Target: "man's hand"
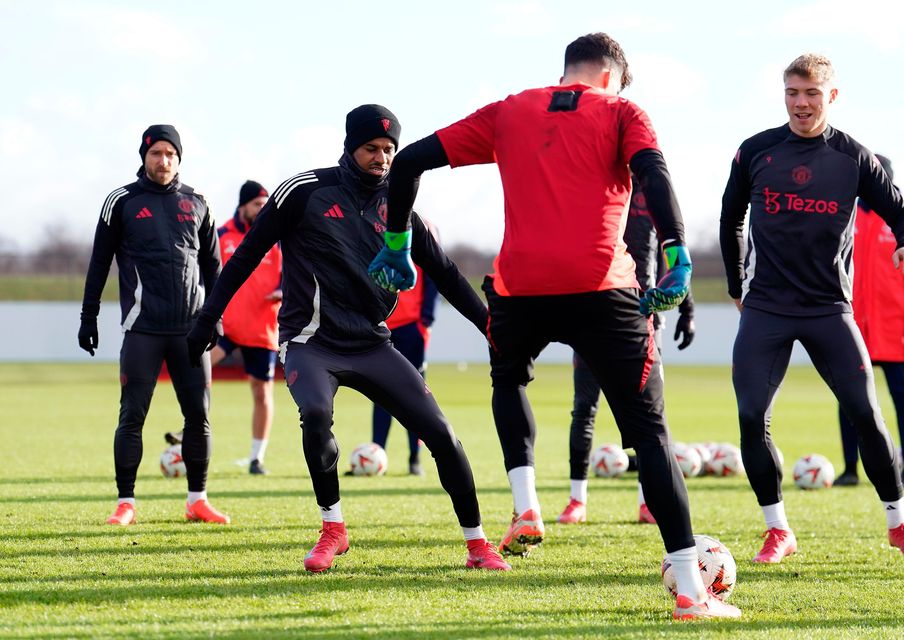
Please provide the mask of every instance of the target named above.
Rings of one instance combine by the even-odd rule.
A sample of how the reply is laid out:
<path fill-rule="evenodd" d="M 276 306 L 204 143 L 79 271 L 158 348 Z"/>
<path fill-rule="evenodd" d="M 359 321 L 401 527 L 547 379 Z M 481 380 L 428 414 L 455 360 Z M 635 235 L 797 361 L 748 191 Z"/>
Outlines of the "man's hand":
<path fill-rule="evenodd" d="M 681 340 L 677 347 L 680 351 L 691 345 L 695 335 L 695 325 L 692 315 L 680 313 L 674 333 L 674 340 Z"/>
<path fill-rule="evenodd" d="M 78 339 L 79 347 L 87 352 L 93 357 L 98 346 L 99 342 L 96 319 L 92 318 L 91 319 L 83 318 L 78 333 Z"/>
<path fill-rule="evenodd" d="M 384 234 L 385 245 L 376 256 L 368 267 L 368 272 L 373 281 L 379 286 L 391 292 L 397 292 L 413 288 L 416 282 L 416 273 L 414 264 L 411 258 L 411 230 L 399 233 L 387 231 Z"/>
<path fill-rule="evenodd" d="M 687 247 L 680 245 L 671 245 L 664 248 L 663 252 L 668 270 L 656 287 L 649 289 L 640 297 L 640 310 L 643 315 L 648 316 L 653 313 L 669 310 L 679 305 L 686 297 L 689 289 L 692 270 L 692 265 Z"/>
<path fill-rule="evenodd" d="M 281 302 L 283 298 L 283 294 L 281 288 L 280 289 L 276 289 L 265 296 L 265 300 L 269 302 Z"/>
<path fill-rule="evenodd" d="M 732 299 L 738 311 L 741 312 L 743 309 L 743 304 L 742 300 L 739 298 L 737 299 Z"/>
<path fill-rule="evenodd" d="M 191 366 L 196 367 L 201 367 L 203 354 L 207 351 L 212 350 L 217 343 L 219 336 L 217 325 L 210 325 L 197 319 L 194 325 L 187 335 L 186 338 L 188 345 L 188 355 Z"/>
<path fill-rule="evenodd" d="M 895 269 L 904 272 L 904 246 L 903 246 L 896 249 L 892 256 L 893 262 Z"/>

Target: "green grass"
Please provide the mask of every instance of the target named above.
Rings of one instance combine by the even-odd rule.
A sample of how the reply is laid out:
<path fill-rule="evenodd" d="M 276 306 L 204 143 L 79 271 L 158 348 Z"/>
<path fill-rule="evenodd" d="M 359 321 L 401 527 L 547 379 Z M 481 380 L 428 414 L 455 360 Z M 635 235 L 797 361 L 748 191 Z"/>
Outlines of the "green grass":
<path fill-rule="evenodd" d="M 84 289 L 84 274 L 62 275 L 30 274 L 28 275 L 0 275 L 0 301 L 81 301 Z M 730 302 L 726 290 L 724 278 L 709 278 L 695 277 L 693 281 L 693 293 L 696 302 L 710 303 L 719 302 Z M 118 300 L 118 281 L 114 274 L 108 278 L 102 300 L 114 302 Z M 468 280 L 473 288 L 481 295 L 482 276 Z"/>
<path fill-rule="evenodd" d="M 85 274 L 72 275 L 58 274 L 18 274 L 16 275 L 0 275 L 0 301 L 81 301 L 84 292 Z M 102 298 L 105 301 L 118 301 L 118 279 L 114 276 L 108 279 Z"/>
<path fill-rule="evenodd" d="M 688 482 L 695 530 L 721 538 L 738 560 L 740 579 L 731 600 L 745 611 L 741 622 L 680 624 L 670 621 L 671 601 L 658 580 L 663 548 L 655 527 L 636 525 L 636 476 L 590 482 L 589 524 L 565 527 L 552 522 L 568 499 L 567 437 L 571 396 L 569 367 L 541 366 L 529 391 L 538 422 L 537 475 L 547 526 L 547 542 L 528 559 L 515 559 L 509 574 L 464 570 L 464 544 L 429 457 L 426 479 L 405 476 L 406 440 L 396 424 L 389 443 L 390 472 L 383 478 L 342 478 L 343 504 L 353 546 L 326 575 L 306 575 L 301 560 L 315 540 L 319 521 L 301 451 L 296 409 L 283 386 L 277 387 L 277 415 L 268 460 L 272 475 L 252 478 L 235 460 L 248 456 L 250 393 L 245 382 L 216 382 L 213 391 L 214 454 L 208 483 L 212 502 L 234 518 L 228 528 L 183 522 L 184 481 L 162 479 L 156 465 L 164 431 L 178 427 L 180 417 L 170 384 L 161 383 L 145 428 L 145 460 L 137 481 L 139 525 L 120 529 L 101 524 L 114 506 L 111 439 L 117 416 L 118 392 L 116 365 L 0 365 L 0 436 L 4 453 L 0 473 L 0 637 L 160 637 L 465 638 L 698 637 L 791 638 L 901 638 L 904 556 L 888 547 L 881 508 L 870 486 L 807 493 L 786 487 L 787 510 L 800 542 L 800 552 L 777 566 L 753 566 L 749 561 L 760 545 L 761 515 L 744 478 L 695 478 Z M 490 414 L 487 369 L 430 366 L 429 383 L 467 449 L 475 472 L 486 531 L 497 541 L 507 526 L 511 499 Z M 738 440 L 728 368 L 667 368 L 668 417 L 676 440 Z M 775 408 L 774 432 L 789 469 L 800 455 L 817 451 L 840 463 L 834 401 L 820 380 L 809 369 L 792 369 Z M 334 428 L 344 452 L 369 439 L 370 405 L 353 391 L 340 390 Z M 601 410 L 596 443 L 616 439 L 610 416 Z M 884 412 L 893 416 L 885 388 L 880 389 Z"/>

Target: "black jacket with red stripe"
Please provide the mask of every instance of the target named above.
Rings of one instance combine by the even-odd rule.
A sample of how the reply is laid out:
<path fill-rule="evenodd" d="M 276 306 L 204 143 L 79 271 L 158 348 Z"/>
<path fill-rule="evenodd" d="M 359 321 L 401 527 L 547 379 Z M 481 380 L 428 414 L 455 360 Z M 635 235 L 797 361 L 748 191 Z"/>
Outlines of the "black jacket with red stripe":
<path fill-rule="evenodd" d="M 108 195 L 102 207 L 86 279 L 82 308 L 82 319 L 95 319 L 98 315 L 101 297 L 114 256 L 118 264 L 122 330 L 154 334 L 175 335 L 186 334 L 205 300 L 205 290 L 210 291 L 220 271 L 221 261 L 215 224 L 204 197 L 180 182 L 178 175 L 169 185 L 163 186 L 148 179 L 142 167 L 137 181 L 115 190 Z"/>
<path fill-rule="evenodd" d="M 303 172 L 285 181 L 275 190 L 225 268 L 202 311 L 199 321 L 211 325 L 219 319 L 229 301 L 271 247 L 280 241 L 283 254 L 283 300 L 279 315 L 279 343 L 293 342 L 319 344 L 333 350 L 347 352 L 369 349 L 387 340 L 391 333 L 384 322 L 395 306 L 397 297 L 374 284 L 367 272 L 368 265 L 384 245 L 383 234 L 386 228 L 387 180 L 371 184 L 346 153 L 340 161 L 340 166 Z M 412 258 L 434 281 L 440 293 L 481 331 L 485 331 L 487 316 L 486 307 L 417 216 L 412 217 Z"/>

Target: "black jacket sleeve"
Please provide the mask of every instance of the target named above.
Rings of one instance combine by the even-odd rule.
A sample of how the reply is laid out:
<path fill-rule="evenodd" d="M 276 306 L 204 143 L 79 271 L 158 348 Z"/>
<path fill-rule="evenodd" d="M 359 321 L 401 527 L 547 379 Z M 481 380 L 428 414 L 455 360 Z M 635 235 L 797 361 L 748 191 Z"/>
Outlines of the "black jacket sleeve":
<path fill-rule="evenodd" d="M 744 273 L 744 230 L 747 211 L 750 200 L 750 186 L 748 174 L 749 160 L 749 152 L 742 146 L 732 163 L 728 181 L 723 195 L 720 222 L 720 245 L 727 281 L 729 296 L 734 299 L 740 299 L 742 295 L 742 285 Z"/>
<path fill-rule="evenodd" d="M 669 173 L 664 158 L 659 150 L 645 149 L 634 154 L 630 160 L 629 164 L 646 199 L 648 209 L 660 236 L 664 244 L 685 244 L 683 218 L 671 182 Z"/>
<path fill-rule="evenodd" d="M 81 318 L 91 320 L 96 319 L 99 313 L 101 296 L 107 280 L 111 264 L 121 241 L 121 203 L 117 203 L 110 215 L 109 224 L 102 215 L 97 224 L 91 256 L 84 289 Z"/>
<path fill-rule="evenodd" d="M 424 171 L 448 165 L 449 160 L 438 136 L 434 133 L 407 146 L 394 158 L 390 175 L 387 202 L 388 212 L 387 227 L 390 232 L 401 232 L 409 228 L 412 210 L 419 186 L 420 177 Z"/>
<path fill-rule="evenodd" d="M 861 155 L 860 162 L 860 175 L 857 195 L 863 199 L 888 225 L 894 234 L 897 248 L 904 246 L 904 200 L 901 193 L 894 185 L 876 158 L 871 154 Z"/>
<path fill-rule="evenodd" d="M 439 291 L 459 313 L 472 322 L 483 335 L 486 331 L 488 316 L 487 308 L 468 283 L 457 267 L 443 251 L 419 217 L 414 213 L 411 218 L 412 232 L 412 260 L 420 266 L 433 281 Z"/>
<path fill-rule="evenodd" d="M 221 317 L 230 300 L 259 264 L 271 247 L 279 241 L 287 231 L 294 227 L 300 221 L 308 195 L 303 194 L 304 202 L 299 204 L 293 191 L 292 196 L 284 202 L 281 208 L 277 208 L 274 199 L 270 198 L 260 212 L 246 235 L 224 267 L 198 317 L 198 323 L 209 327 L 214 325 Z"/>
<path fill-rule="evenodd" d="M 206 292 L 211 292 L 221 271 L 222 265 L 216 229 L 209 207 L 205 206 L 205 214 L 198 231 L 198 236 L 200 245 L 198 259 L 201 273 L 202 283 Z"/>

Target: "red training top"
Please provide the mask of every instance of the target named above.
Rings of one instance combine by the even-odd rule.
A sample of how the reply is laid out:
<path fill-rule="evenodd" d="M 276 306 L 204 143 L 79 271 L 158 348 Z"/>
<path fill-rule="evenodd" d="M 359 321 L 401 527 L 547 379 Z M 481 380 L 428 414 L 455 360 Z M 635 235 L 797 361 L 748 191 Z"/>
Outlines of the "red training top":
<path fill-rule="evenodd" d="M 238 290 L 227 306 L 223 315 L 223 323 L 225 336 L 237 345 L 278 350 L 277 316 L 281 302 L 266 298 L 281 286 L 282 256 L 278 243 L 266 253 L 260 264 Z M 249 227 L 239 217 L 237 212 L 231 220 L 218 229 L 221 257 L 224 264 L 230 259 L 247 232 Z"/>
<path fill-rule="evenodd" d="M 858 205 L 855 221 L 853 258 L 854 270 L 852 304 L 855 320 L 864 338 L 871 361 L 904 362 L 904 275 L 893 267 L 892 257 L 897 245 L 896 238 L 884 220 L 877 214 Z"/>
<path fill-rule="evenodd" d="M 634 154 L 645 149 L 658 149 L 656 136 L 647 115 L 634 103 L 583 84 L 531 89 L 491 104 L 460 121 L 436 132 L 452 167 L 496 162 L 500 171 L 505 201 L 505 230 L 502 246 L 495 262 L 495 290 L 501 295 L 552 295 L 637 287 L 633 263 L 623 240 L 631 188 L 628 164 Z M 575 110 L 549 111 L 554 92 L 582 91 Z"/>

